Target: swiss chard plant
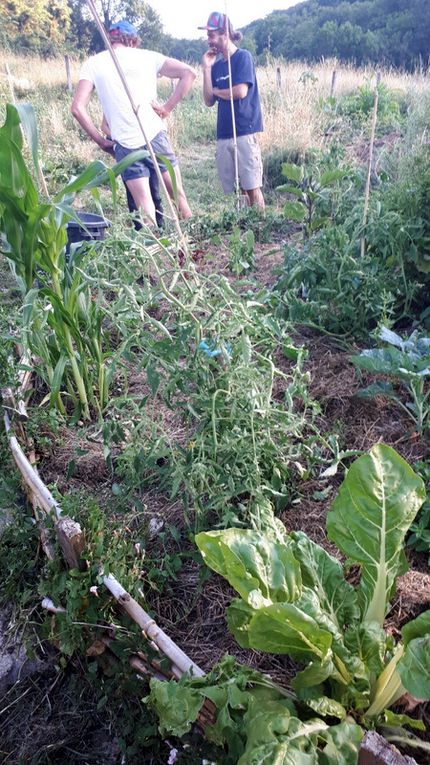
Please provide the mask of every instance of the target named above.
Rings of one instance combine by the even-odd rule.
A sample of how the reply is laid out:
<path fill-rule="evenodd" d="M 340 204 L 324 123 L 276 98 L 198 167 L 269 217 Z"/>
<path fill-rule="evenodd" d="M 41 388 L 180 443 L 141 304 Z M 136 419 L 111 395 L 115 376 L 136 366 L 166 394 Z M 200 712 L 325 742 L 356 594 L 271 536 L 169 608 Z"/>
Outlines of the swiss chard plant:
<path fill-rule="evenodd" d="M 379 381 L 360 391 L 360 396 L 367 396 L 384 395 L 394 400 L 407 414 L 412 419 L 419 432 L 428 427 L 428 420 L 430 412 L 430 388 L 426 384 L 426 380 L 430 375 L 430 337 L 423 337 L 416 330 L 406 340 L 384 326 L 379 333 L 379 338 L 386 343 L 385 347 L 363 350 L 360 354 L 350 357 L 356 367 L 375 374 L 387 376 L 400 383 L 410 396 L 410 400 L 404 404 L 391 382 Z"/>
<path fill-rule="evenodd" d="M 329 725 L 337 719 L 340 724 L 352 721 L 362 729 L 379 727 L 388 736 L 430 749 L 414 735 L 400 730 L 404 724 L 423 730 L 422 722 L 393 712 L 391 707 L 407 692 L 417 699 L 430 699 L 430 611 L 426 611 L 402 628 L 400 641 L 396 643 L 383 626 L 398 577 L 407 567 L 404 551 L 405 536 L 425 497 L 424 482 L 391 447 L 379 443 L 352 464 L 328 515 L 327 530 L 329 538 L 347 558 L 348 565 L 359 565 L 361 574 L 357 587 L 348 582 L 339 561 L 301 532 L 287 534 L 281 522 L 266 512 L 264 527 L 246 530 L 234 528 L 199 533 L 196 542 L 207 565 L 226 579 L 239 595 L 228 608 L 226 621 L 241 647 L 291 656 L 300 666 L 292 682 L 295 714 L 303 721 L 313 716 Z M 281 729 L 278 717 L 274 717 L 274 725 L 267 724 L 279 746 L 291 736 L 289 723 Z M 325 757 L 322 748 L 316 744 L 311 762 L 356 762 L 351 756 Z M 358 733 L 354 727 L 342 732 L 354 742 Z M 254 728 L 252 724 L 246 739 L 246 748 L 251 745 Z M 261 761 L 290 763 L 286 757 Z M 243 763 L 260 761 L 249 756 Z"/>

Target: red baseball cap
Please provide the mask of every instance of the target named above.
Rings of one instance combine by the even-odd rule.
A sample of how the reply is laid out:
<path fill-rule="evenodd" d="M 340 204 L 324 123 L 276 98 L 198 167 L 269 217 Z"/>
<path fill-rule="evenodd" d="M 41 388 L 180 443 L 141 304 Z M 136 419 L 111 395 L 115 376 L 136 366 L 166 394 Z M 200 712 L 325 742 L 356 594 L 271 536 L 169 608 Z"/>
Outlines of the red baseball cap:
<path fill-rule="evenodd" d="M 212 12 L 209 16 L 206 26 L 199 26 L 198 29 L 203 29 L 209 31 L 225 31 L 226 27 L 226 15 L 219 12 Z"/>

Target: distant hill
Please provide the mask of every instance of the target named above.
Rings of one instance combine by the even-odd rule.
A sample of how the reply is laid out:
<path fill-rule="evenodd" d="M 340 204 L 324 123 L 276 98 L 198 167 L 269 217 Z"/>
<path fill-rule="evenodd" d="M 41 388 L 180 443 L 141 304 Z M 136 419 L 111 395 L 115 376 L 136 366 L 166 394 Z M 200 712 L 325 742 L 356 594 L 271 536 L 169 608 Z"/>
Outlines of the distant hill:
<path fill-rule="evenodd" d="M 342 61 L 349 61 L 359 65 L 373 62 L 407 69 L 428 68 L 430 61 L 430 0 L 308 0 L 284 11 L 274 11 L 264 19 L 255 21 L 243 28 L 246 44 L 259 58 L 269 52 L 277 57 L 314 61 L 322 58 L 335 57 Z"/>

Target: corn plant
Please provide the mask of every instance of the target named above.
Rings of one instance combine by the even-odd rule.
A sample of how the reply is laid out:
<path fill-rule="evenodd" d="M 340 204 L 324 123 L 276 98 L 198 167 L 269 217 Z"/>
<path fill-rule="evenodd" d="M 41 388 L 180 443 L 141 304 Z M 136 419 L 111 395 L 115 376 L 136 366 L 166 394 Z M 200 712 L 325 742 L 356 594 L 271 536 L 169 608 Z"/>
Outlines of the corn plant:
<path fill-rule="evenodd" d="M 33 109 L 29 104 L 16 107 L 8 104 L 4 126 L 0 130 L 0 248 L 12 266 L 24 299 L 24 339 L 31 352 L 43 362 L 43 375 L 51 390 L 50 401 L 64 411 L 63 394 L 64 388 L 84 418 L 90 419 L 90 404 L 99 411 L 106 405 L 108 378 L 105 367 L 102 324 L 103 311 L 98 301 L 92 302 L 91 291 L 79 266 L 81 258 L 77 256 L 66 263 L 65 248 L 67 239 L 66 224 L 70 218 L 77 219 L 71 203 L 75 194 L 83 189 L 92 189 L 109 180 L 115 196 L 115 176 L 122 171 L 125 163 L 119 163 L 110 170 L 100 161 L 93 162 L 76 178 L 67 184 L 55 197 L 53 201 L 42 199 L 24 157 L 22 127 L 25 129 L 35 169 L 39 169 L 37 128 Z M 89 369 L 96 369 L 95 378 Z"/>

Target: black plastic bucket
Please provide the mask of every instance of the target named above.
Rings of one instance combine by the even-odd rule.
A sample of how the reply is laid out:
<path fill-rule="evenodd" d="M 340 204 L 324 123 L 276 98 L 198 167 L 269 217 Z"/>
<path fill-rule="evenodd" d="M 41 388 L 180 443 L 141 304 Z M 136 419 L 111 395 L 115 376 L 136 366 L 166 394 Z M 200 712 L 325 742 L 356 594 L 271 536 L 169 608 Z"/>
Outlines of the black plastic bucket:
<path fill-rule="evenodd" d="M 92 213 L 76 212 L 79 222 L 72 220 L 68 221 L 67 226 L 67 241 L 66 252 L 68 253 L 72 244 L 85 241 L 100 240 L 104 240 L 106 230 L 110 225 L 109 221 L 97 214 Z"/>

